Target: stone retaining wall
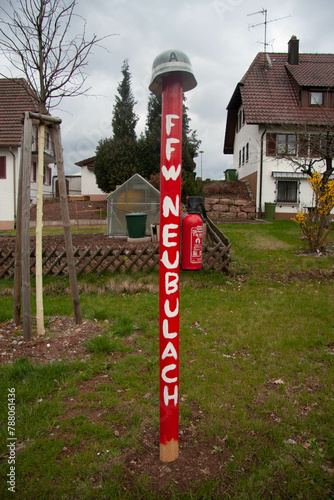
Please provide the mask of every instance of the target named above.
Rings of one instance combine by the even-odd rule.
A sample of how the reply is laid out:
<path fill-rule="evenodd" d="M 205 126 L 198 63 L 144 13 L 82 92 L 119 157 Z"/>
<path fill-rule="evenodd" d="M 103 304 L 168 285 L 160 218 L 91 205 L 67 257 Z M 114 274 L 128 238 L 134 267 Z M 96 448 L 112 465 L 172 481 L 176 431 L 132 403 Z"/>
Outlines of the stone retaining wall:
<path fill-rule="evenodd" d="M 243 219 L 256 219 L 256 210 L 255 201 L 250 201 L 239 199 L 234 200 L 227 198 L 205 198 L 205 207 L 207 214 L 214 222 L 238 218 Z"/>

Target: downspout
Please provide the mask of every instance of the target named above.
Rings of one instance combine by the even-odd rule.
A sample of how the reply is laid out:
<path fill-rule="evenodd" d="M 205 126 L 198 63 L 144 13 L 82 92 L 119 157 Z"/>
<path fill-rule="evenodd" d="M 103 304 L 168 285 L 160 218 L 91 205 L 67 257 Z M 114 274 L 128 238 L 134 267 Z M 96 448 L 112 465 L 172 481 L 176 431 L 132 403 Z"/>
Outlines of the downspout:
<path fill-rule="evenodd" d="M 16 229 L 16 220 L 17 216 L 16 201 L 16 157 L 12 150 L 11 146 L 9 146 L 9 150 L 13 157 L 13 187 L 14 205 L 14 229 Z"/>
<path fill-rule="evenodd" d="M 263 162 L 264 148 L 263 144 L 265 135 L 267 130 L 267 129 L 266 125 L 265 128 L 261 136 L 261 143 L 260 162 L 260 177 L 259 196 L 259 207 L 258 211 L 259 213 L 259 217 L 262 218 L 262 193 L 263 173 Z"/>

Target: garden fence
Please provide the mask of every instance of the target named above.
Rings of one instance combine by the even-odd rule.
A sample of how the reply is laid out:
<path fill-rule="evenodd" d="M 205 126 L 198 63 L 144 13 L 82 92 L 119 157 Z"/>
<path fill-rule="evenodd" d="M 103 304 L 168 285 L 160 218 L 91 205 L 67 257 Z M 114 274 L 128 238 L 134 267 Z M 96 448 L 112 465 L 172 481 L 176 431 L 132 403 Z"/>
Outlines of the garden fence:
<path fill-rule="evenodd" d="M 128 244 L 119 247 L 95 248 L 88 247 L 84 249 L 74 248 L 74 253 L 77 275 L 91 273 L 101 274 L 107 271 L 112 272 L 118 271 L 135 273 L 144 270 L 159 269 L 159 243 L 150 243 L 139 249 L 135 244 L 130 249 Z M 207 233 L 203 247 L 203 270 L 211 269 L 223 273 L 228 273 L 231 259 L 230 252 L 231 244 L 226 237 L 209 218 L 206 225 Z M 43 275 L 62 276 L 68 276 L 68 269 L 65 249 L 50 248 L 43 251 Z M 7 279 L 13 278 L 15 263 L 15 248 L 3 252 L 0 247 L 0 278 Z M 30 274 L 35 276 L 36 264 L 35 247 L 30 249 Z"/>

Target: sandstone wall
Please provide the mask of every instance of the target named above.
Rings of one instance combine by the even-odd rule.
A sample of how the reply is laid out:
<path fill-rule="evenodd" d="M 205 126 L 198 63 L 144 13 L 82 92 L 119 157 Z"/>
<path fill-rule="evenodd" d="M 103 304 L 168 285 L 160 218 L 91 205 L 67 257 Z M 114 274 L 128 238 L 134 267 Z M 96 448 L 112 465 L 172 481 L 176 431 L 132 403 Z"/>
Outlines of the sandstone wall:
<path fill-rule="evenodd" d="M 215 222 L 231 220 L 236 218 L 241 220 L 246 219 L 256 219 L 256 210 L 255 201 L 249 201 L 241 199 L 217 198 L 205 198 L 205 208 L 208 216 Z"/>

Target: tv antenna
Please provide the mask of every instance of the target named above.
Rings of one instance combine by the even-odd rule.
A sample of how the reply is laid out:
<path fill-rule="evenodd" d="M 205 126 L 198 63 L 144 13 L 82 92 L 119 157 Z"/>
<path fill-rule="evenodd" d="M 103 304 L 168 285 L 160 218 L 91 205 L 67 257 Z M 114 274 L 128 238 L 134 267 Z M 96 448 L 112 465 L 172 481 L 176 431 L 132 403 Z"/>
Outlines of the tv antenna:
<path fill-rule="evenodd" d="M 246 15 L 249 16 L 260 14 L 264 14 L 264 20 L 263 22 L 248 26 L 249 29 L 259 26 L 264 25 L 264 53 L 266 53 L 266 48 L 269 44 L 267 42 L 267 24 L 273 22 L 281 20 L 286 18 L 291 17 L 290 15 L 275 19 L 267 21 L 267 10 L 265 9 L 261 9 L 263 10 L 253 13 Z"/>

